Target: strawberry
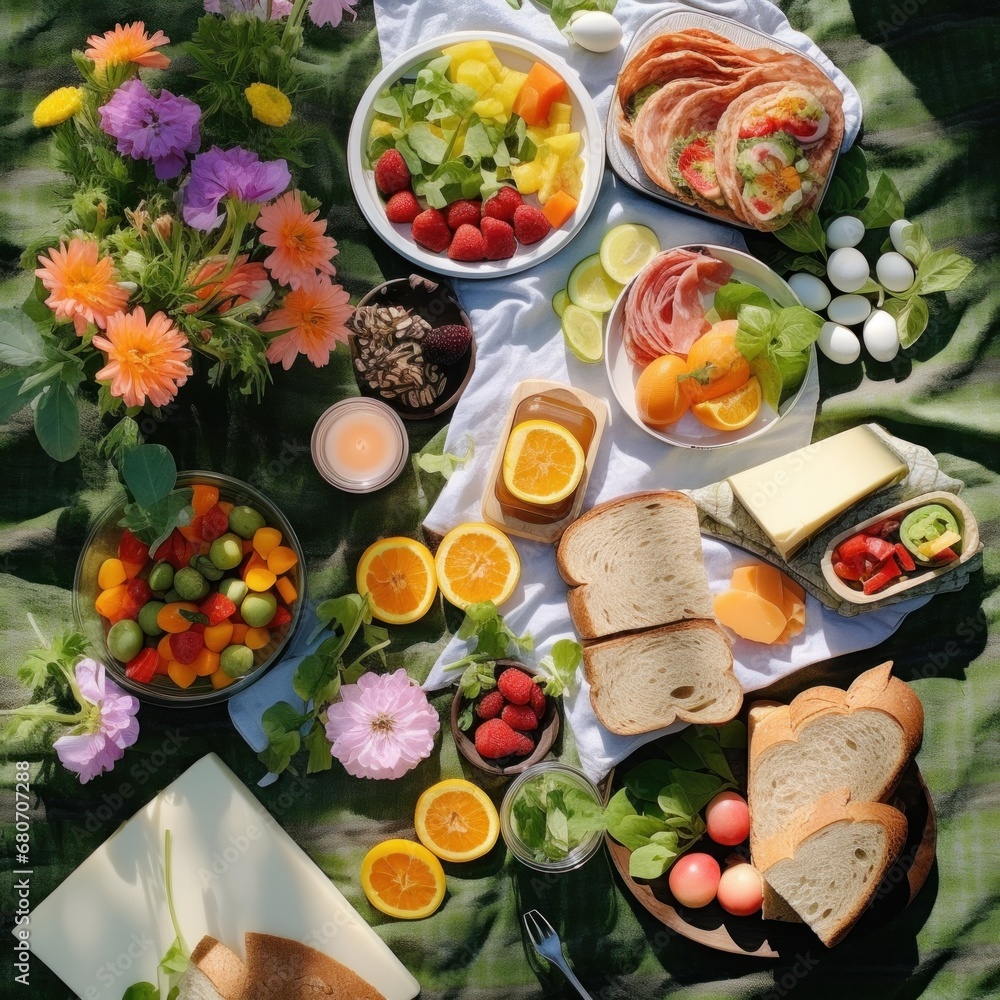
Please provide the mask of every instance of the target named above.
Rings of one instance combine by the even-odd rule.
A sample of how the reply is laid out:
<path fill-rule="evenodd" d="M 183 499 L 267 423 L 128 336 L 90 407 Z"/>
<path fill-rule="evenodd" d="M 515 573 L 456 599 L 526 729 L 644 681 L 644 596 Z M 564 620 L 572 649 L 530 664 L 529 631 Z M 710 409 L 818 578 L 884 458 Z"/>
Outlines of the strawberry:
<path fill-rule="evenodd" d="M 527 731 L 536 729 L 538 725 L 538 718 L 530 705 L 520 705 L 508 704 L 502 709 L 501 719 L 513 729 L 520 731 Z"/>
<path fill-rule="evenodd" d="M 536 243 L 546 236 L 552 227 L 548 220 L 538 208 L 523 204 L 514 211 L 513 225 L 516 238 L 522 244 L 528 245 Z"/>
<path fill-rule="evenodd" d="M 169 646 L 174 659 L 183 664 L 189 664 L 194 661 L 204 645 L 204 639 L 201 633 L 190 630 L 185 632 L 170 634 Z"/>
<path fill-rule="evenodd" d="M 145 564 L 149 556 L 149 547 L 133 535 L 129 529 L 124 529 L 118 547 L 118 558 L 126 563 L 139 564 Z"/>
<path fill-rule="evenodd" d="M 519 669 L 511 667 L 504 670 L 498 678 L 497 686 L 507 701 L 514 705 L 525 705 L 529 703 L 531 698 L 531 689 L 534 685 L 530 675 Z"/>
<path fill-rule="evenodd" d="M 448 248 L 453 237 L 444 216 L 438 209 L 430 208 L 416 216 L 411 225 L 411 235 L 415 242 L 433 252 L 440 252 Z"/>
<path fill-rule="evenodd" d="M 401 154 L 395 149 L 388 149 L 377 161 L 374 168 L 374 177 L 377 188 L 384 195 L 390 195 L 410 187 L 411 177 L 410 172 Z"/>
<path fill-rule="evenodd" d="M 520 756 L 527 756 L 533 752 L 535 745 L 531 737 L 524 733 L 517 733 L 518 742 L 513 754 Z"/>
<path fill-rule="evenodd" d="M 456 231 L 464 224 L 470 224 L 476 227 L 480 221 L 481 203 L 479 199 L 460 199 L 448 205 L 445 211 L 446 222 L 452 230 Z"/>
<path fill-rule="evenodd" d="M 423 342 L 423 352 L 427 360 L 432 363 L 444 365 L 453 364 L 462 358 L 469 349 L 472 337 L 471 332 L 467 326 L 456 324 L 451 324 L 434 328 L 425 335 Z"/>
<path fill-rule="evenodd" d="M 516 209 L 523 204 L 521 196 L 515 188 L 508 186 L 503 186 L 497 194 L 485 202 L 482 209 L 483 215 L 508 222 L 512 221 Z"/>
<path fill-rule="evenodd" d="M 129 679 L 148 684 L 156 673 L 160 658 L 156 648 L 147 647 L 139 652 L 135 657 L 126 664 L 126 675 Z"/>
<path fill-rule="evenodd" d="M 212 627 L 228 619 L 237 609 L 235 603 L 221 593 L 213 592 L 199 605 L 199 610 L 208 618 L 208 622 Z"/>
<path fill-rule="evenodd" d="M 482 260 L 486 254 L 486 242 L 480 230 L 472 224 L 464 223 L 456 231 L 448 251 L 448 257 L 453 260 L 471 262 Z"/>
<path fill-rule="evenodd" d="M 385 208 L 387 219 L 393 223 L 410 223 L 421 213 L 421 207 L 412 191 L 406 189 L 394 193 L 387 202 Z"/>
<path fill-rule="evenodd" d="M 267 624 L 267 629 L 274 629 L 279 628 L 291 622 L 292 618 L 291 612 L 285 606 L 278 605 L 271 620 Z"/>
<path fill-rule="evenodd" d="M 201 525 L 201 536 L 203 540 L 211 542 L 227 533 L 229 529 L 229 523 L 228 514 L 216 503 L 203 515 Z"/>
<path fill-rule="evenodd" d="M 491 260 L 503 260 L 513 256 L 517 246 L 513 228 L 505 221 L 489 216 L 484 216 L 479 224 L 486 244 L 486 259 Z"/>
<path fill-rule="evenodd" d="M 539 722 L 547 709 L 547 700 L 545 695 L 541 688 L 537 684 L 533 684 L 531 693 L 530 704 Z"/>
<path fill-rule="evenodd" d="M 479 718 L 483 720 L 487 720 L 499 717 L 505 705 L 505 701 L 501 693 L 496 690 L 492 690 L 481 699 L 476 707 L 476 713 Z"/>
<path fill-rule="evenodd" d="M 507 756 L 514 752 L 521 741 L 520 736 L 506 723 L 500 719 L 494 718 L 484 722 L 477 728 L 474 741 L 476 749 L 483 758 L 494 759 Z"/>

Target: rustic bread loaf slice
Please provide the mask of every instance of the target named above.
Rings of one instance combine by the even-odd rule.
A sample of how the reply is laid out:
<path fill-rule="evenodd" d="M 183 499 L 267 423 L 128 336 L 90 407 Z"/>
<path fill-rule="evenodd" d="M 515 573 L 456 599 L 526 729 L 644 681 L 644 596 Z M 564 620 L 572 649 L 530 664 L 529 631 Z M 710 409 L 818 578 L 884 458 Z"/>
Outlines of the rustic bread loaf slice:
<path fill-rule="evenodd" d="M 570 525 L 563 534 L 557 550 L 557 565 L 564 580 L 572 587 L 566 598 L 575 629 L 584 640 L 690 619 L 714 619 L 714 612 L 704 564 L 697 509 L 691 499 L 674 491 L 651 491 L 623 497 L 596 506 Z"/>
<path fill-rule="evenodd" d="M 584 670 L 591 689 L 591 703 L 600 722 L 610 731 L 619 735 L 635 735 L 668 726 L 677 719 L 695 723 L 721 724 L 734 718 L 742 703 L 742 690 L 733 671 L 733 660 L 728 639 L 718 626 L 709 621 L 686 621 L 593 643 L 584 648 Z"/>
<path fill-rule="evenodd" d="M 796 812 L 785 828 L 759 845 L 754 861 L 763 878 L 803 919 L 829 948 L 843 938 L 870 903 L 883 879 L 902 851 L 906 839 L 907 821 L 900 811 L 883 803 L 853 802 L 846 787 L 827 793 Z"/>
<path fill-rule="evenodd" d="M 223 1000 L 240 1000 L 245 988 L 246 967 L 237 955 L 229 948 L 210 935 L 205 935 L 198 943 L 191 954 L 189 968 L 196 968 L 209 980 Z"/>

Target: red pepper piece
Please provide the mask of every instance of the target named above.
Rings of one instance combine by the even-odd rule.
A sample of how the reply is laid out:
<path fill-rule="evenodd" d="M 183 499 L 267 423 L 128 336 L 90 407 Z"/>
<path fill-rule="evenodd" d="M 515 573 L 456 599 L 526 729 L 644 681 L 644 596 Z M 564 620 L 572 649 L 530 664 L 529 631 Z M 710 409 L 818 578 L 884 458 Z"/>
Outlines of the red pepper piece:
<path fill-rule="evenodd" d="M 171 651 L 178 662 L 188 665 L 194 661 L 204 645 L 203 635 L 192 630 L 186 632 L 171 634 L 169 642 Z"/>
<path fill-rule="evenodd" d="M 230 618 L 237 610 L 235 603 L 223 594 L 217 592 L 209 595 L 200 606 L 200 611 L 208 617 L 210 626 L 214 626 Z"/>
<path fill-rule="evenodd" d="M 867 543 L 868 536 L 863 532 L 852 536 L 841 543 L 838 547 L 839 558 L 846 561 L 865 554 L 868 552 Z"/>
<path fill-rule="evenodd" d="M 834 571 L 839 578 L 844 580 L 853 582 L 860 581 L 863 574 L 863 567 L 858 561 L 854 560 L 847 562 L 835 559 L 833 566 Z"/>
<path fill-rule="evenodd" d="M 272 618 L 267 626 L 271 630 L 287 624 L 292 620 L 292 615 L 288 609 L 280 605 L 278 605 Z"/>
<path fill-rule="evenodd" d="M 934 558 L 934 564 L 942 564 L 950 562 L 958 558 L 958 555 L 953 548 L 949 547 L 939 552 Z"/>
<path fill-rule="evenodd" d="M 909 550 L 901 543 L 896 543 L 894 547 L 895 549 L 895 555 L 902 569 L 907 572 L 911 572 L 915 570 L 915 563 Z"/>
<path fill-rule="evenodd" d="M 866 554 L 870 556 L 876 563 L 882 563 L 893 555 L 895 551 L 894 544 L 883 538 L 869 535 L 866 539 Z"/>
<path fill-rule="evenodd" d="M 135 578 L 127 582 L 125 594 L 127 599 L 137 604 L 139 609 L 152 598 L 152 592 L 147 581 L 141 578 Z"/>
<path fill-rule="evenodd" d="M 186 566 L 196 547 L 182 536 L 178 530 L 174 529 L 170 535 L 158 548 L 155 553 L 155 560 L 168 562 L 176 571 Z"/>
<path fill-rule="evenodd" d="M 145 564 L 149 557 L 149 547 L 138 539 L 129 529 L 124 529 L 118 547 L 118 558 L 124 562 L 135 564 Z"/>
<path fill-rule="evenodd" d="M 155 676 L 160 658 L 158 651 L 154 648 L 148 647 L 139 652 L 135 657 L 126 664 L 126 676 L 130 679 L 143 683 L 150 683 Z"/>
<path fill-rule="evenodd" d="M 200 529 L 202 538 L 206 541 L 213 541 L 228 532 L 229 526 L 228 515 L 216 504 L 203 514 Z"/>
<path fill-rule="evenodd" d="M 894 557 L 890 556 L 874 574 L 863 582 L 863 593 L 869 595 L 879 591 L 894 579 L 903 573 Z"/>

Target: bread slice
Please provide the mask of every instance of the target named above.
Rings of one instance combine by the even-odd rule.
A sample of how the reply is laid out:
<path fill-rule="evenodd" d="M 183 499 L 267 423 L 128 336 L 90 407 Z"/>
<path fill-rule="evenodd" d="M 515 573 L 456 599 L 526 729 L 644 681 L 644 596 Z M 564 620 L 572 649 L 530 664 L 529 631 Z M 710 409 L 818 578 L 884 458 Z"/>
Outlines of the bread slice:
<path fill-rule="evenodd" d="M 608 730 L 619 735 L 635 735 L 667 726 L 677 719 L 697 723 L 721 724 L 733 718 L 741 707 L 743 693 L 733 671 L 733 659 L 728 639 L 718 626 L 709 621 L 687 621 L 604 640 L 585 646 L 583 656 L 585 673 L 591 688 L 591 702 L 598 719 Z"/>
<path fill-rule="evenodd" d="M 906 840 L 908 822 L 900 811 L 883 803 L 853 802 L 847 787 L 827 793 L 796 812 L 785 828 L 759 845 L 753 861 L 763 877 L 801 916 L 828 948 L 834 946 L 844 937 L 872 900 L 880 884 L 901 853 Z"/>
<path fill-rule="evenodd" d="M 586 640 L 688 619 L 715 619 L 704 563 L 697 508 L 691 500 L 679 492 L 653 491 L 629 495 L 598 505 L 570 525 L 563 534 L 557 550 L 557 566 L 564 580 L 572 587 L 566 598 L 576 632 Z"/>
<path fill-rule="evenodd" d="M 237 955 L 229 948 L 210 935 L 204 935 L 190 955 L 191 967 L 197 968 L 212 984 L 220 997 L 224 1000 L 240 1000 L 245 988 L 246 967 Z"/>
<path fill-rule="evenodd" d="M 177 984 L 177 994 L 178 1000 L 230 1000 L 224 994 L 220 992 L 206 974 L 195 965 L 191 964 L 184 971 Z"/>
<path fill-rule="evenodd" d="M 385 1000 L 382 994 L 356 973 L 331 957 L 297 941 L 265 934 L 248 932 L 245 936 L 247 977 L 242 1000 L 316 1000 L 320 998 L 335 998 L 339 1000 Z"/>

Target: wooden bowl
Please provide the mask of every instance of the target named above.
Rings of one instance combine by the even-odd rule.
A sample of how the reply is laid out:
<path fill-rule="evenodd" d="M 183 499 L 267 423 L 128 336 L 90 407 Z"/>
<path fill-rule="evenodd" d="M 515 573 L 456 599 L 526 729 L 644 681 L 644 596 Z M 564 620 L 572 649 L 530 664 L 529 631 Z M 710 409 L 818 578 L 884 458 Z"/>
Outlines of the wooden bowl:
<path fill-rule="evenodd" d="M 490 760 L 483 758 L 476 749 L 473 738 L 476 722 L 469 731 L 459 729 L 458 720 L 467 700 L 461 691 L 457 689 L 452 705 L 450 719 L 452 734 L 459 752 L 475 766 L 487 773 L 503 777 L 516 775 L 542 760 L 551 750 L 559 731 L 560 723 L 559 707 L 555 698 L 548 697 L 546 709 L 537 729 L 529 734 L 535 741 L 535 750 L 529 755 L 521 758 L 512 756 Z M 534 669 L 519 662 L 505 659 L 497 661 L 496 668 L 501 672 L 508 667 L 516 667 L 530 675 L 535 675 Z"/>

